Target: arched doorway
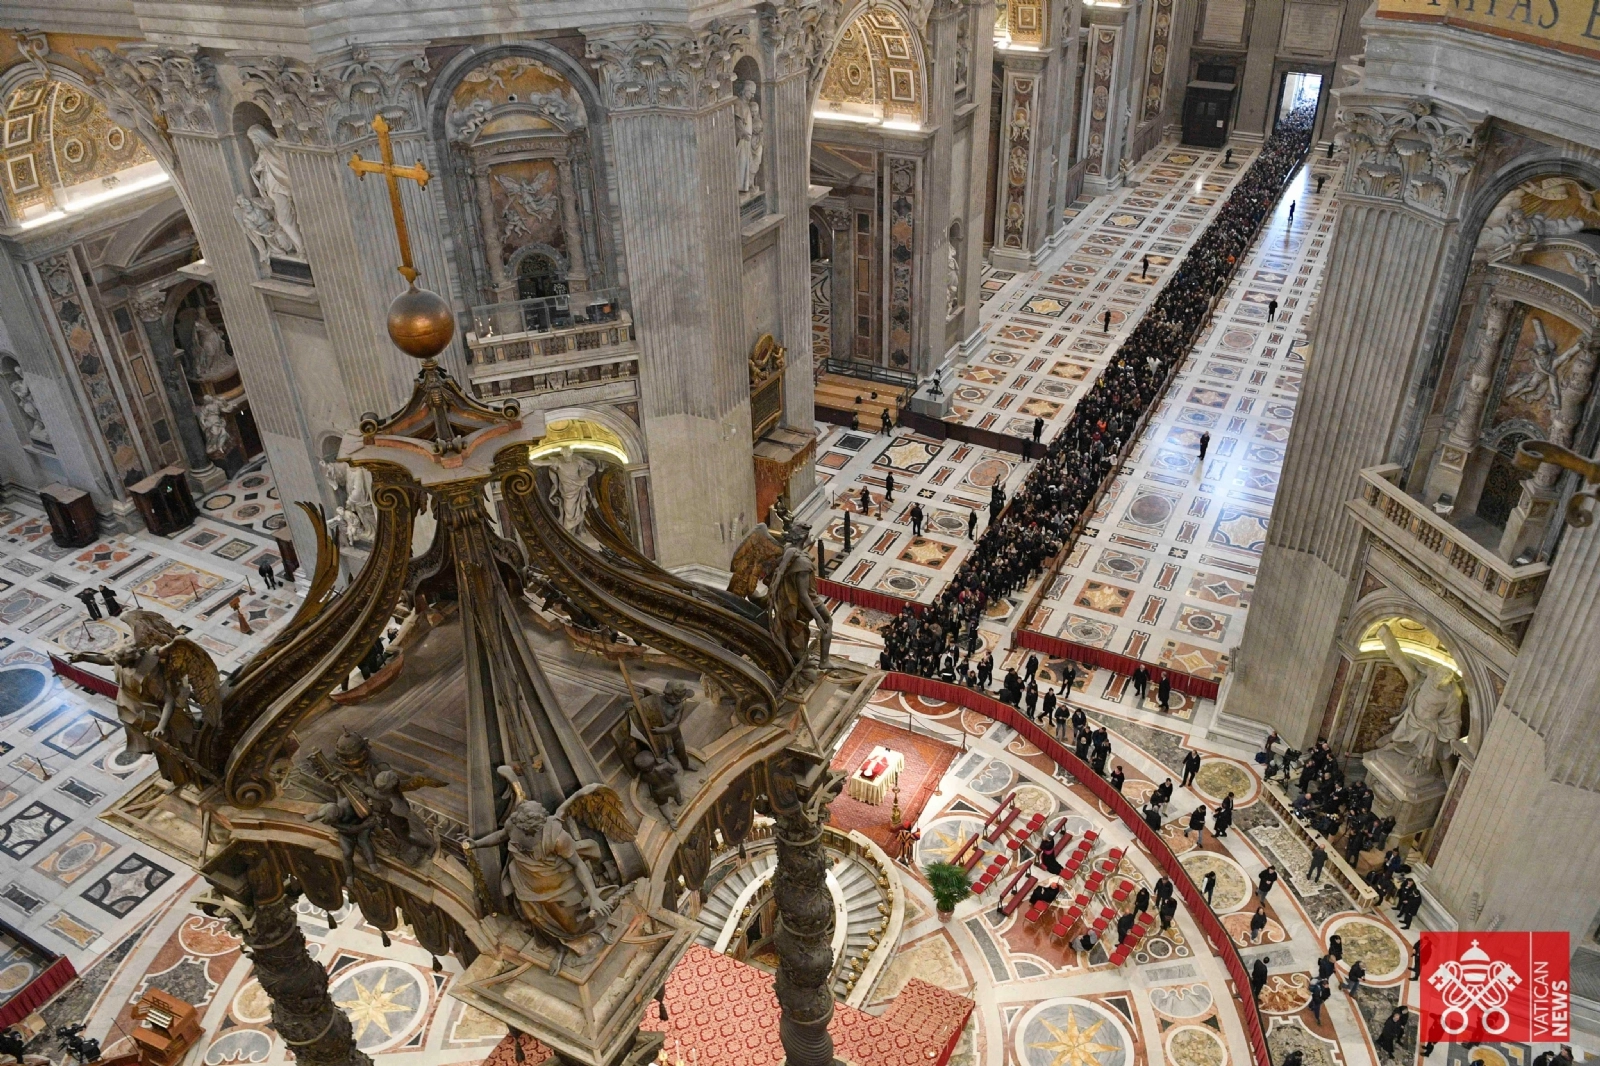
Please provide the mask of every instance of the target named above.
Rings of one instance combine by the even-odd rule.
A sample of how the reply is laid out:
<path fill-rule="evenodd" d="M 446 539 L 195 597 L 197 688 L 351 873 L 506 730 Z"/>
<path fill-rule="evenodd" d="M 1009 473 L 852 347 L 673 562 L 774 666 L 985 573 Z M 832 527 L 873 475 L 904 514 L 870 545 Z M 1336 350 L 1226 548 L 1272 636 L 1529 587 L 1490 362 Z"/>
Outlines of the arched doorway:
<path fill-rule="evenodd" d="M 927 217 L 923 143 L 927 138 L 927 81 L 923 41 L 911 17 L 895 2 L 862 7 L 846 19 L 822 77 L 814 110 L 809 180 L 831 191 L 818 203 L 826 218 L 836 215 L 842 225 L 834 228 L 830 309 L 832 353 L 828 366 L 846 372 L 868 373 L 875 367 L 914 379 L 922 330 L 915 262 L 920 252 L 917 240 Z"/>
<path fill-rule="evenodd" d="M 517 298 L 521 300 L 545 298 L 567 293 L 567 282 L 565 274 L 551 256 L 540 253 L 532 253 L 523 257 L 517 265 Z"/>

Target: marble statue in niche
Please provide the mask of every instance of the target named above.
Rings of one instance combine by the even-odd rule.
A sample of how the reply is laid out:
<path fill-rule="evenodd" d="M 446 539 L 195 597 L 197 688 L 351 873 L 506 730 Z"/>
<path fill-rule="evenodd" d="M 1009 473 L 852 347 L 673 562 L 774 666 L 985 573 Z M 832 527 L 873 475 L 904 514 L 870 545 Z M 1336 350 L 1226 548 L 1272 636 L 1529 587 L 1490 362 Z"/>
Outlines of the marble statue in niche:
<path fill-rule="evenodd" d="M 229 353 L 224 335 L 210 321 L 207 315 L 200 313 L 193 319 L 191 343 L 187 352 L 191 377 L 198 381 L 207 381 L 230 374 L 235 369 L 235 361 Z"/>
<path fill-rule="evenodd" d="M 737 87 L 733 106 L 737 146 L 738 174 L 738 190 L 742 198 L 759 194 L 761 190 L 758 180 L 763 152 L 764 121 L 757 96 L 758 86 L 753 80 L 743 80 Z"/>
<path fill-rule="evenodd" d="M 249 174 L 259 194 L 258 205 L 267 212 L 296 256 L 304 257 L 304 242 L 298 226 L 286 156 L 279 142 L 267 128 L 258 124 L 250 127 L 246 134 L 257 155 Z"/>
<path fill-rule="evenodd" d="M 955 315 L 960 306 L 961 300 L 961 292 L 960 271 L 956 246 L 953 240 L 947 243 L 948 262 L 947 267 L 947 318 Z"/>
<path fill-rule="evenodd" d="M 300 253 L 276 220 L 264 201 L 241 194 L 237 196 L 234 214 L 254 248 L 261 264 L 267 265 L 273 257 L 297 257 Z"/>
<path fill-rule="evenodd" d="M 335 501 L 334 516 L 331 523 L 342 529 L 351 544 L 369 543 L 375 535 L 377 516 L 371 493 L 371 474 L 366 469 L 341 462 L 324 461 L 321 465 L 324 478 Z"/>
<path fill-rule="evenodd" d="M 1392 751 L 1402 756 L 1410 773 L 1419 777 L 1441 776 L 1450 753 L 1450 743 L 1460 734 L 1461 710 L 1464 698 L 1457 675 L 1444 665 L 1413 660 L 1402 651 L 1389 626 L 1385 625 L 1378 630 L 1388 660 L 1404 677 L 1408 686 L 1403 706 L 1389 733 L 1378 742 L 1378 752 Z"/>
<path fill-rule="evenodd" d="M 214 394 L 208 394 L 196 410 L 196 414 L 205 438 L 207 454 L 214 459 L 223 459 L 233 446 L 233 435 L 226 416 L 243 404 L 243 397 L 232 403 L 226 402 Z"/>
<path fill-rule="evenodd" d="M 566 446 L 560 452 L 537 461 L 532 465 L 549 467 L 554 476 L 549 501 L 556 507 L 563 528 L 575 536 L 581 536 L 585 529 L 587 510 L 592 497 L 589 480 L 598 470 L 597 464 Z"/>
<path fill-rule="evenodd" d="M 36 443 L 50 445 L 52 440 L 26 382 L 15 364 L 8 359 L 0 372 L 7 380 L 15 401 L 27 424 L 28 435 Z"/>

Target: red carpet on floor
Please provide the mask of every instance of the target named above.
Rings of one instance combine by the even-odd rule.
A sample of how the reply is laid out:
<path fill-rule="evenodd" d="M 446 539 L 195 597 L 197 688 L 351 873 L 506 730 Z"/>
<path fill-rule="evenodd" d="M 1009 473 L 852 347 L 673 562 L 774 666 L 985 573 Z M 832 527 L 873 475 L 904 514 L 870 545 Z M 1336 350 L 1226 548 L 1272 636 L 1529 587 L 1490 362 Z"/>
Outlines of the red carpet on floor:
<path fill-rule="evenodd" d="M 960 748 L 863 716 L 844 741 L 832 765 L 836 769 L 854 773 L 875 747 L 880 745 L 901 753 L 906 760 L 899 778 L 899 800 L 904 824 L 912 824 L 921 813 L 954 758 L 960 754 Z M 887 845 L 891 839 L 890 820 L 893 803 L 893 790 L 889 790 L 881 805 L 875 806 L 857 801 L 842 793 L 831 805 L 831 824 L 844 831 L 858 830 L 881 846 Z"/>
<path fill-rule="evenodd" d="M 781 1066 L 785 1056 L 778 1034 L 779 1007 L 773 990 L 774 976 L 699 945 L 692 945 L 670 974 L 666 984 L 667 1021 L 659 1021 L 655 1004 L 646 1006 L 641 1028 L 668 1034 L 658 1061 L 671 1066 Z M 838 1002 L 829 1028 L 838 1057 L 861 1066 L 944 1066 L 975 1005 L 971 999 L 912 978 L 880 1018 Z M 481 1066 L 538 1066 L 554 1056 L 549 1049 L 530 1036 L 523 1036 L 520 1062 L 513 1039 L 507 1036 L 491 1052 Z"/>

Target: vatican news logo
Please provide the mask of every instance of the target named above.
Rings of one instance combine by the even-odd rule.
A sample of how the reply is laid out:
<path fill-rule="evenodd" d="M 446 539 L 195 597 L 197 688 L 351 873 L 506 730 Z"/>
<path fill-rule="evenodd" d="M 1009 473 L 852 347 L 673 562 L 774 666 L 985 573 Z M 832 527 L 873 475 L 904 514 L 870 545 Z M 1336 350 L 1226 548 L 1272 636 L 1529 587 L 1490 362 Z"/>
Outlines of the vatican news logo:
<path fill-rule="evenodd" d="M 1421 1018 L 1423 1039 L 1428 1042 L 1557 1042 L 1570 1040 L 1570 964 L 1569 935 L 1565 932 L 1471 932 L 1463 933 L 1422 933 L 1418 945 L 1421 961 Z"/>

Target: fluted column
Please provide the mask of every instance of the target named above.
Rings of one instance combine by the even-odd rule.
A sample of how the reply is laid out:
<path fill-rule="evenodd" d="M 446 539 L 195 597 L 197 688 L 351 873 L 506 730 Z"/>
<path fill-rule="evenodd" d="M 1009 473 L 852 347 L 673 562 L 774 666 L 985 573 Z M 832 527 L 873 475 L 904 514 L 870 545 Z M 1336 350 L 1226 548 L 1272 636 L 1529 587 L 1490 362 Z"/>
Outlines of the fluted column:
<path fill-rule="evenodd" d="M 1317 356 L 1308 371 L 1290 439 L 1256 589 L 1238 657 L 1239 663 L 1224 709 L 1228 714 L 1268 723 L 1297 745 L 1313 733 L 1320 718 L 1331 675 L 1338 626 L 1348 594 L 1362 534 L 1344 504 L 1356 496 L 1360 470 L 1386 461 L 1390 432 L 1400 411 L 1409 361 L 1396 354 L 1413 352 L 1424 327 L 1444 234 L 1442 225 L 1399 207 L 1357 201 L 1343 205 L 1312 339 Z"/>
<path fill-rule="evenodd" d="M 714 25 L 702 29 L 647 25 L 590 36 L 589 52 L 600 68 L 616 163 L 613 172 L 628 267 L 630 296 L 640 350 L 641 413 L 649 445 L 659 562 L 668 567 L 698 566 L 724 570 L 737 544 L 756 523 L 747 348 L 742 319 L 742 250 L 732 109 L 733 48 L 744 32 Z"/>
<path fill-rule="evenodd" d="M 1595 884 L 1600 883 L 1600 849 L 1580 844 L 1600 817 L 1600 659 L 1594 653 L 1600 634 L 1600 527 L 1566 530 L 1544 592 L 1501 701 L 1480 744 L 1479 755 L 1426 883 L 1429 890 L 1468 928 L 1568 929 L 1576 941 L 1592 932 Z"/>
<path fill-rule="evenodd" d="M 1491 296 L 1487 302 L 1477 336 L 1474 353 L 1463 389 L 1459 410 L 1428 481 L 1425 498 L 1432 501 L 1447 495 L 1453 504 L 1459 492 L 1466 466 L 1479 440 L 1484 411 L 1511 309 L 1510 301 Z"/>
<path fill-rule="evenodd" d="M 565 240 L 568 248 L 568 283 L 571 291 L 583 291 L 589 289 L 589 275 L 583 249 L 582 231 L 576 197 L 576 187 L 571 158 L 563 157 L 556 160 Z"/>
<path fill-rule="evenodd" d="M 1469 116 L 1421 101 L 1362 96 L 1358 87 L 1340 91 L 1349 154 L 1338 222 L 1311 338 L 1315 355 L 1305 377 L 1251 608 L 1222 711 L 1272 726 L 1297 747 L 1314 738 L 1333 680 L 1339 626 L 1353 597 L 1363 532 L 1344 505 L 1355 498 L 1362 470 L 1391 460 L 1407 392 L 1440 278 L 1446 240 L 1453 234 L 1463 177 L 1470 171 L 1483 116 Z"/>

